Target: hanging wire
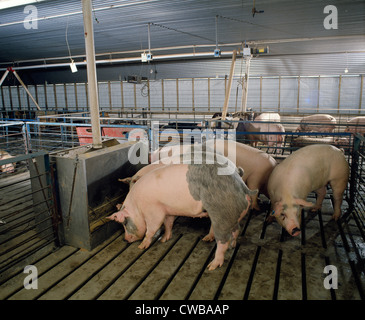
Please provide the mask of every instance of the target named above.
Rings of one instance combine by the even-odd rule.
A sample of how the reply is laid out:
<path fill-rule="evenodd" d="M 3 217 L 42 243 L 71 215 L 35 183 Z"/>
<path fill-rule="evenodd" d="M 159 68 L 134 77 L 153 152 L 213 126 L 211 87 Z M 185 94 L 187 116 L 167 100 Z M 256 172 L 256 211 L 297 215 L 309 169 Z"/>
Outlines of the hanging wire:
<path fill-rule="evenodd" d="M 69 18 L 67 19 L 66 30 L 65 37 L 68 50 L 71 61 L 72 61 L 72 58 L 70 48 L 68 41 L 68 28 Z"/>
<path fill-rule="evenodd" d="M 180 33 L 194 37 L 195 37 L 215 43 L 215 40 L 201 36 L 187 32 L 183 31 L 173 28 L 169 27 L 159 24 L 151 22 L 150 25 L 153 25 L 162 28 L 172 31 L 178 32 Z"/>
<path fill-rule="evenodd" d="M 92 9 L 94 16 L 95 21 L 98 23 L 99 23 L 99 20 L 97 19 L 94 7 L 93 2 L 92 4 Z"/>

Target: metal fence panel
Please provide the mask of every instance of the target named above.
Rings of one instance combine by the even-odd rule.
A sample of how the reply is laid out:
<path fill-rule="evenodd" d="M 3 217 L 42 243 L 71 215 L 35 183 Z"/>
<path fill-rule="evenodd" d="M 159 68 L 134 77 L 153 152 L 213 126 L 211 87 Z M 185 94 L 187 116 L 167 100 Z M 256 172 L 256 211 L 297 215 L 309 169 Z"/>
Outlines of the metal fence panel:
<path fill-rule="evenodd" d="M 7 160 L 17 162 L 26 161 L 29 169 L 17 170 L 3 174 L 0 178 L 0 188 L 1 192 L 0 201 L 0 284 L 13 275 L 23 269 L 26 263 L 30 264 L 46 254 L 52 251 L 55 245 L 59 245 L 58 228 L 59 219 L 55 202 L 48 154 L 44 152 L 15 157 Z M 4 159 L 0 163 L 3 166 Z"/>

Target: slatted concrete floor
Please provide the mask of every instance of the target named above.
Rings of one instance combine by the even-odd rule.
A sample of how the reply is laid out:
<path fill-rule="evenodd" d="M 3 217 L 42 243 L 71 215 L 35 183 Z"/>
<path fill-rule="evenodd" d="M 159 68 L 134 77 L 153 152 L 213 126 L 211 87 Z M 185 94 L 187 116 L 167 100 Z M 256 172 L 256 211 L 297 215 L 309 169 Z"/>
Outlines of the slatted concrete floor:
<path fill-rule="evenodd" d="M 200 240 L 209 230 L 209 219 L 178 218 L 173 229 L 174 234 L 172 239 L 166 243 L 160 243 L 157 239 L 149 249 L 143 251 L 137 248 L 139 243 L 127 244 L 123 239 L 123 234 L 119 232 L 90 252 L 68 246 L 64 246 L 33 263 L 38 268 L 38 289 L 25 290 L 22 283 L 27 274 L 21 272 L 0 285 L 0 299 L 38 299 L 42 300 L 55 299 L 135 299 L 150 300 L 154 299 L 171 300 L 189 299 L 193 300 L 234 299 L 321 299 L 325 300 L 336 299 L 364 299 L 365 277 L 364 271 L 365 245 L 363 234 L 351 218 L 348 223 L 339 224 L 331 220 L 331 210 L 330 199 L 326 199 L 326 204 L 320 215 L 305 213 L 304 230 L 301 236 L 294 238 L 287 235 L 276 222 L 269 224 L 265 223 L 268 207 L 267 202 L 262 212 L 252 212 L 242 220 L 242 233 L 235 249 L 230 249 L 226 254 L 224 266 L 214 271 L 207 271 L 207 264 L 212 260 L 215 250 L 215 243 L 207 243 Z M 337 266 L 338 275 L 338 290 L 329 290 L 324 288 L 323 282 L 326 275 L 323 271 L 324 267 L 329 264 Z"/>

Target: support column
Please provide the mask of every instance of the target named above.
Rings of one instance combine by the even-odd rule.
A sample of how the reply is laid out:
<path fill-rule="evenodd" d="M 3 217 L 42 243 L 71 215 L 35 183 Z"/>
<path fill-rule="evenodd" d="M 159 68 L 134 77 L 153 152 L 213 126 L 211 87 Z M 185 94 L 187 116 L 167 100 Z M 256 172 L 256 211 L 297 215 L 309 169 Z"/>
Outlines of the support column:
<path fill-rule="evenodd" d="M 88 91 L 90 110 L 92 130 L 93 144 L 93 148 L 98 149 L 102 148 L 101 138 L 100 119 L 99 113 L 98 94 L 97 80 L 95 58 L 94 37 L 92 19 L 92 0 L 82 0 L 82 5 L 84 24 L 84 31 L 86 52 L 87 68 L 88 87 Z"/>

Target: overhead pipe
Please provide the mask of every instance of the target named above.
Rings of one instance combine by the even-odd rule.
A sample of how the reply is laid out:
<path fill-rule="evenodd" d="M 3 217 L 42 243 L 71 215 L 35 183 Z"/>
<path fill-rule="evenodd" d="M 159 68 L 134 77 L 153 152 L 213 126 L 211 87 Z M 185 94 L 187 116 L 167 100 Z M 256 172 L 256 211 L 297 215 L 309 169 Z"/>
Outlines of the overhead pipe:
<path fill-rule="evenodd" d="M 290 43 L 305 41 L 314 41 L 318 40 L 323 41 L 328 40 L 363 39 L 363 35 L 359 36 L 355 35 L 356 36 L 344 36 L 322 37 L 301 38 L 289 39 L 259 40 L 245 41 L 245 44 L 251 46 L 286 43 Z M 44 68 L 63 67 L 69 67 L 69 63 L 61 63 L 45 64 L 17 67 L 14 64 L 30 63 L 40 61 L 44 62 L 49 61 L 62 60 L 69 59 L 69 56 L 65 57 L 47 58 L 15 61 L 0 62 L 0 64 L 7 64 L 12 66 L 16 70 L 24 70 Z M 213 57 L 212 52 L 203 52 L 201 53 L 193 53 L 173 54 L 154 56 L 154 60 L 161 59 L 190 58 L 198 57 L 207 58 Z M 215 44 L 193 45 L 176 46 L 156 48 L 155 47 L 154 52 L 172 50 L 183 50 L 201 48 L 217 48 L 217 43 Z M 128 58 L 102 59 L 96 61 L 96 64 L 100 64 L 124 62 L 137 62 L 141 61 L 141 57 L 130 57 Z M 106 56 L 137 53 L 142 53 L 146 51 L 145 49 L 141 49 L 135 50 L 113 52 L 96 54 L 95 56 Z M 310 55 L 317 54 L 329 54 L 352 53 L 364 53 L 365 51 L 361 50 L 347 51 L 342 51 L 327 53 L 310 53 Z M 220 43 L 219 47 L 233 47 L 242 46 L 244 42 L 239 42 L 235 43 Z M 220 55 L 232 56 L 233 51 L 223 51 Z M 75 55 L 73 59 L 80 58 L 84 58 L 86 55 Z M 84 65 L 87 63 L 80 61 L 82 62 L 74 62 L 78 66 Z M 2 67 L 0 71 L 6 71 L 7 67 Z M 280 54 L 271 54 L 268 56 L 280 56 Z M 309 54 L 301 53 L 300 54 L 308 55 Z M 291 55 L 286 53 L 285 56 Z"/>
<path fill-rule="evenodd" d="M 161 55 L 153 56 L 153 60 L 164 60 L 175 59 L 198 58 L 214 58 L 213 52 L 203 52 L 201 53 L 195 53 L 177 54 Z M 45 64 L 38 65 L 18 67 L 13 67 L 14 70 L 24 70 L 37 69 L 50 68 L 65 67 L 69 67 L 70 63 L 69 62 L 65 63 Z M 95 60 L 95 64 L 103 64 L 118 63 L 137 62 L 141 62 L 141 57 L 131 57 L 127 58 L 121 58 L 109 59 Z M 221 53 L 222 56 L 226 56 L 229 57 L 233 55 L 233 51 L 226 51 Z M 88 64 L 85 62 L 74 62 L 76 66 L 81 66 Z M 0 68 L 0 72 L 6 70 L 6 68 Z"/>
<path fill-rule="evenodd" d="M 86 51 L 87 74 L 88 84 L 88 94 L 90 105 L 90 110 L 92 130 L 93 148 L 98 149 L 102 148 L 101 133 L 99 110 L 98 97 L 98 92 L 97 79 L 95 57 L 94 37 L 92 19 L 92 0 L 82 0 L 82 6 L 84 26 L 85 43 Z"/>

